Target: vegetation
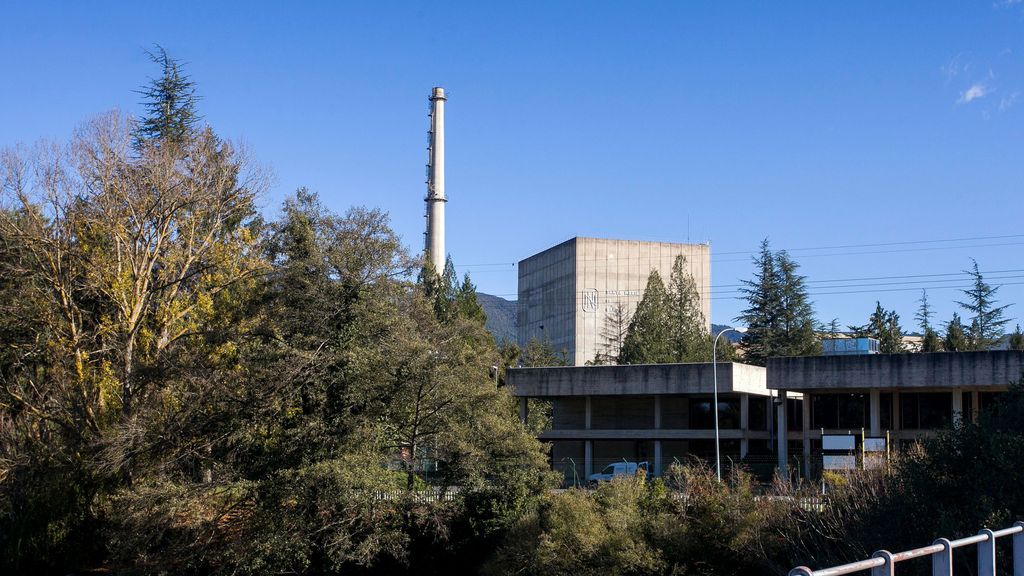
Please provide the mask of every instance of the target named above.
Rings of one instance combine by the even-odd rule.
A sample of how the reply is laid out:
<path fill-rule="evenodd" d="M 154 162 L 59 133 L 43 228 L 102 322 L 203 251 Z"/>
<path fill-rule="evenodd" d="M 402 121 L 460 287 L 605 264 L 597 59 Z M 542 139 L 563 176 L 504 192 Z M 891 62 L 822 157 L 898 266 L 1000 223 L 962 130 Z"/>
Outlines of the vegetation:
<path fill-rule="evenodd" d="M 933 313 L 925 290 L 922 290 L 922 295 L 919 301 L 919 308 L 914 317 L 918 321 L 922 336 L 922 342 L 920 352 L 937 352 L 942 351 L 942 343 L 940 337 L 931 324 L 931 320 Z"/>
<path fill-rule="evenodd" d="M 820 342 L 815 333 L 814 311 L 809 299 L 804 277 L 796 273 L 799 267 L 785 251 L 773 252 L 767 239 L 762 242 L 760 253 L 754 259 L 755 271 L 753 280 L 743 280 L 744 286 L 741 290 L 749 305 L 737 319 L 748 327 L 741 341 L 744 362 L 763 366 L 768 358 L 778 356 L 804 356 L 821 354 Z"/>
<path fill-rule="evenodd" d="M 1010 305 L 997 306 L 995 298 L 998 287 L 993 287 L 986 283 L 979 269 L 977 261 L 972 260 L 972 268 L 964 272 L 972 277 L 973 286 L 963 291 L 966 300 L 957 302 L 964 310 L 971 314 L 967 335 L 968 344 L 971 350 L 986 350 L 1000 340 L 1003 336 L 1003 330 L 1009 319 L 1004 317 L 1003 311 Z"/>
<path fill-rule="evenodd" d="M 876 308 L 869 318 L 867 324 L 860 326 L 849 326 L 855 337 L 869 337 L 879 340 L 879 351 L 886 354 L 891 353 L 903 353 L 907 351 L 906 347 L 903 342 L 903 331 L 899 322 L 899 315 L 893 310 L 886 310 L 876 300 Z"/>

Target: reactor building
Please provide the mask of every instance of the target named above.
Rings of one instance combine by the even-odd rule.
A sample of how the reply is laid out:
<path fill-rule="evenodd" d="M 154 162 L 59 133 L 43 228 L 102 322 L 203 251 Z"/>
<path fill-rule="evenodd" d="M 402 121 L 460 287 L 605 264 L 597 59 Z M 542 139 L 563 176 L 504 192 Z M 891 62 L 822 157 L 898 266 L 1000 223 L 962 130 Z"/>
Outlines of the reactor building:
<path fill-rule="evenodd" d="M 707 327 L 710 331 L 710 245 L 654 242 L 576 237 L 520 261 L 518 265 L 518 338 L 520 346 L 525 346 L 533 338 L 549 341 L 556 352 L 565 352 L 570 365 L 583 365 L 607 351 L 610 344 L 607 337 L 610 318 L 620 306 L 628 321 L 642 298 L 650 272 L 656 269 L 667 286 L 676 256 L 684 256 L 701 298 L 701 307 Z"/>

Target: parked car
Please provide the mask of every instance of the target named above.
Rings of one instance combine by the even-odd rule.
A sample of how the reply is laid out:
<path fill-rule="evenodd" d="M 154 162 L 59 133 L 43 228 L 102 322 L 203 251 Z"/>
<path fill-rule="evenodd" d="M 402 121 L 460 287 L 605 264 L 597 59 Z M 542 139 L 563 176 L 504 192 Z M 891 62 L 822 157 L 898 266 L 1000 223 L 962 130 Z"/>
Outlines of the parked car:
<path fill-rule="evenodd" d="M 649 477 L 649 467 L 647 461 L 639 462 L 633 462 L 623 461 L 621 462 L 615 462 L 606 466 L 601 472 L 590 474 L 587 479 L 591 483 L 595 483 L 603 481 L 609 481 L 613 478 L 619 476 L 629 476 L 636 475 L 638 470 Z"/>

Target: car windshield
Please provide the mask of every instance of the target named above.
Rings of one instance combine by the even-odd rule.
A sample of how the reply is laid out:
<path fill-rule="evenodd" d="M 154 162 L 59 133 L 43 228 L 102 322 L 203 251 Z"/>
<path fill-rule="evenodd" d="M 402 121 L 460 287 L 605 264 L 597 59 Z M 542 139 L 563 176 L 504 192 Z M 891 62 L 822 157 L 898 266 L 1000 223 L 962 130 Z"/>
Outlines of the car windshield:
<path fill-rule="evenodd" d="M 603 470 L 602 474 L 613 474 L 615 469 L 615 465 L 609 465 Z"/>

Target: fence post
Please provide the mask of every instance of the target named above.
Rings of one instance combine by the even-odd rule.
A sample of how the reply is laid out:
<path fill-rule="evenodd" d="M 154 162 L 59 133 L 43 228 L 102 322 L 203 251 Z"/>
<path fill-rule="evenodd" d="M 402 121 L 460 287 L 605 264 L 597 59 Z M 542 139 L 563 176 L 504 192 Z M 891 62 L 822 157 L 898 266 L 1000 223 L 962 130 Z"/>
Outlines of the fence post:
<path fill-rule="evenodd" d="M 885 550 L 880 550 L 872 554 L 872 558 L 882 558 L 885 560 L 885 564 L 872 568 L 871 576 L 894 576 L 895 572 L 895 568 L 893 560 L 893 555 L 889 552 Z"/>
<path fill-rule="evenodd" d="M 1012 535 L 1013 558 L 1013 572 L 1014 576 L 1024 576 L 1024 522 L 1016 521 L 1013 526 L 1022 528 L 1021 532 L 1016 533 Z"/>
<path fill-rule="evenodd" d="M 978 543 L 977 547 L 978 561 L 978 576 L 995 576 L 995 537 L 993 531 L 987 528 L 981 530 L 978 535 L 983 534 L 987 536 L 986 540 Z"/>
<path fill-rule="evenodd" d="M 788 576 L 812 576 L 812 572 L 809 567 L 804 566 L 800 566 L 791 570 L 788 574 Z"/>
<path fill-rule="evenodd" d="M 949 540 L 945 538 L 939 538 L 934 541 L 932 545 L 942 545 L 943 551 L 932 554 L 932 576 L 952 576 L 952 548 Z"/>

